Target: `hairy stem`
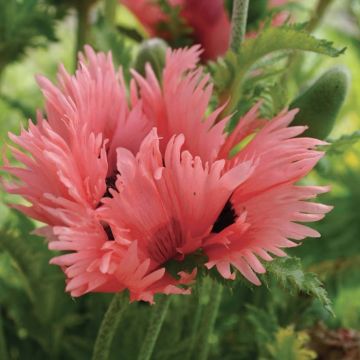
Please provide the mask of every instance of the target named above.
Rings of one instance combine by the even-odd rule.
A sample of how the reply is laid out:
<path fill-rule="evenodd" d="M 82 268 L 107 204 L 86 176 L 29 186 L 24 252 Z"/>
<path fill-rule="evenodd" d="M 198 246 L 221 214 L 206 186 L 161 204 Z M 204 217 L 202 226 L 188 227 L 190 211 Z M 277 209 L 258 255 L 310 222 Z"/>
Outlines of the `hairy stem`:
<path fill-rule="evenodd" d="M 124 292 L 115 294 L 105 314 L 99 329 L 93 352 L 92 360 L 108 360 L 109 358 L 111 345 L 117 328 L 119 323 L 126 308 L 128 303 L 128 299 Z"/>
<path fill-rule="evenodd" d="M 201 316 L 203 312 L 204 304 L 202 294 L 207 291 L 206 285 L 203 281 L 202 284 L 199 286 L 197 299 L 195 306 L 195 311 L 193 315 L 193 320 L 190 332 L 190 341 L 186 355 L 183 360 L 190 360 L 192 357 L 193 352 L 196 344 L 198 328 L 199 328 Z"/>
<path fill-rule="evenodd" d="M 210 293 L 209 302 L 205 310 L 202 324 L 201 329 L 199 343 L 199 353 L 197 357 L 198 360 L 206 360 L 208 357 L 210 341 L 210 338 L 212 334 L 218 312 L 221 301 L 223 288 L 222 285 L 215 282 L 214 281 L 212 285 L 209 289 Z"/>
<path fill-rule="evenodd" d="M 230 47 L 233 52 L 238 53 L 239 50 L 244 38 L 246 30 L 247 21 L 249 4 L 249 0 L 234 0 L 233 4 L 233 8 L 231 24 L 231 30 Z"/>
<path fill-rule="evenodd" d="M 77 23 L 76 45 L 75 52 L 75 61 L 74 63 L 76 67 L 78 52 L 82 50 L 85 44 L 89 43 L 90 25 L 90 10 L 92 3 L 92 1 L 85 0 L 81 0 L 76 3 Z"/>
<path fill-rule="evenodd" d="M 144 341 L 143 342 L 138 356 L 138 360 L 150 360 L 155 346 L 155 344 L 159 334 L 164 320 L 170 303 L 171 297 L 167 296 L 158 301 L 158 303 L 154 307 L 151 314 L 149 324 Z"/>

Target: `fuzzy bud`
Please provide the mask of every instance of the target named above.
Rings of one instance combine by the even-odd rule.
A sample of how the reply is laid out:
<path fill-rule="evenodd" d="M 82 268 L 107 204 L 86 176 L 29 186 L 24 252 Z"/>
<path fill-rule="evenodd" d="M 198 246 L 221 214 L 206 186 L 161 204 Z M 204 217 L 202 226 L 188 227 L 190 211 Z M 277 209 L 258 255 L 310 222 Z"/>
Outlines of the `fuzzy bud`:
<path fill-rule="evenodd" d="M 328 70 L 290 104 L 289 108 L 299 108 L 300 110 L 293 121 L 292 125 L 306 125 L 310 128 L 303 135 L 320 139 L 326 138 L 330 133 L 334 125 L 337 116 L 346 96 L 349 83 L 349 74 L 346 68 L 337 66 Z"/>

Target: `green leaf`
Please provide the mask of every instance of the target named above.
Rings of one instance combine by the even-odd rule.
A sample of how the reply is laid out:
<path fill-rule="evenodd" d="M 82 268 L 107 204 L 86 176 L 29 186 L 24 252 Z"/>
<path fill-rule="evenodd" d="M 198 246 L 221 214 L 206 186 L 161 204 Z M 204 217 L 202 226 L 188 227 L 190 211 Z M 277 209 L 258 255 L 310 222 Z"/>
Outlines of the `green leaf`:
<path fill-rule="evenodd" d="M 258 37 L 247 40 L 244 44 L 238 56 L 238 63 L 248 68 L 256 61 L 260 59 L 264 56 L 275 51 L 284 50 L 296 50 L 309 51 L 334 57 L 338 56 L 344 52 L 345 48 L 339 50 L 333 47 L 333 43 L 329 41 L 318 39 L 305 31 L 297 29 L 293 26 L 285 26 L 281 27 L 270 27 L 261 33 Z"/>
<path fill-rule="evenodd" d="M 226 109 L 227 114 L 231 113 L 236 107 L 242 92 L 242 84 L 248 73 L 257 62 L 266 56 L 275 52 L 282 51 L 292 51 L 296 50 L 309 51 L 333 57 L 339 56 L 344 53 L 345 48 L 339 49 L 333 48 L 333 43 L 329 41 L 316 38 L 309 33 L 294 26 L 290 26 L 286 25 L 281 27 L 266 27 L 256 38 L 248 39 L 244 42 L 238 54 L 236 55 L 230 51 L 226 54 L 225 58 L 218 61 L 218 63 L 211 65 L 211 70 L 221 98 L 227 98 L 231 95 L 230 102 Z M 227 89 L 231 89 L 229 93 Z"/>
<path fill-rule="evenodd" d="M 349 150 L 352 146 L 360 141 L 360 130 L 358 130 L 351 134 L 345 135 L 340 137 L 340 138 L 333 140 L 326 140 L 330 143 L 329 144 L 321 147 L 326 151 L 328 155 L 340 155 Z"/>
<path fill-rule="evenodd" d="M 301 263 L 299 258 L 291 257 L 286 257 L 277 259 L 267 264 L 267 275 L 264 276 L 264 282 L 269 284 L 269 276 L 274 278 L 285 288 L 295 292 L 303 292 L 316 299 L 319 300 L 327 311 L 334 316 L 334 314 L 331 306 L 331 302 L 325 289 L 315 273 L 305 273 L 302 268 Z"/>
<path fill-rule="evenodd" d="M 46 46 L 48 41 L 56 41 L 55 28 L 57 12 L 46 4 L 39 0 L 15 1 L 0 0 L 0 70 L 8 64 L 19 59 L 25 52 L 28 47 Z"/>
<path fill-rule="evenodd" d="M 7 221 L 0 230 L 0 250 L 6 251 L 11 257 L 21 277 L 28 296 L 35 303 L 37 299 L 35 293 L 39 284 L 39 280 L 44 264 L 47 264 L 50 258 L 49 253 L 42 239 L 34 235 L 29 234 L 35 229 L 33 222 L 17 211 L 12 211 Z"/>
<path fill-rule="evenodd" d="M 307 344 L 310 339 L 306 332 L 296 332 L 293 326 L 289 326 L 285 328 L 280 328 L 277 332 L 275 336 L 275 340 L 267 344 L 267 348 L 270 354 L 272 359 L 277 360 L 310 360 L 318 358 L 316 354 L 312 349 L 307 348 Z"/>

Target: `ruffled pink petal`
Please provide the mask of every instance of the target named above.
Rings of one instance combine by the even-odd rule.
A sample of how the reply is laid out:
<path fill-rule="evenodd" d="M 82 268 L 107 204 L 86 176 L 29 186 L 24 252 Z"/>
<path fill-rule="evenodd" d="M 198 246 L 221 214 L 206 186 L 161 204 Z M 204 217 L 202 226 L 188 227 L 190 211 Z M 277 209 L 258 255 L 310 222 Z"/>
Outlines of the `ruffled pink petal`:
<path fill-rule="evenodd" d="M 30 122 L 28 131 L 22 129 L 20 136 L 9 134 L 12 141 L 21 147 L 26 153 L 14 148 L 12 150 L 14 157 L 26 166 L 18 167 L 5 163 L 4 170 L 18 178 L 19 182 L 5 186 L 8 192 L 21 195 L 30 202 L 31 207 L 26 208 L 22 205 L 20 209 L 33 217 L 49 224 L 59 224 L 58 220 L 45 209 L 59 206 L 50 198 L 62 198 L 93 208 L 98 204 L 106 189 L 105 178 L 108 170 L 106 154 L 101 135 L 96 136 L 92 133 L 86 134 L 85 128 L 79 129 L 76 133 L 72 127 L 67 127 L 69 135 L 71 134 L 71 141 L 67 142 L 52 128 L 48 122 L 39 118 L 37 126 Z"/>
<path fill-rule="evenodd" d="M 80 64 L 74 76 L 69 75 L 63 66 L 60 67 L 58 77 L 59 87 L 54 86 L 47 78 L 39 76 L 38 81 L 46 100 L 46 109 L 48 121 L 55 131 L 67 142 L 71 142 L 72 136 L 69 132 L 69 126 L 75 130 L 86 129 L 82 136 L 88 136 L 92 133 L 101 134 L 103 139 L 108 141 L 110 167 L 109 172 L 111 173 L 115 164 L 115 151 L 117 146 L 127 147 L 132 151 L 136 152 L 140 143 L 145 135 L 150 130 L 151 126 L 139 107 L 132 109 L 128 106 L 125 86 L 121 70 L 116 74 L 113 64 L 111 54 L 97 53 L 89 46 L 85 46 L 85 53 L 79 55 Z"/>
<path fill-rule="evenodd" d="M 120 174 L 116 183 L 119 192 L 112 192 L 112 198 L 103 198 L 104 205 L 97 210 L 103 220 L 110 224 L 117 236 L 139 241 L 139 248 L 152 259 L 155 264 L 160 264 L 176 256 L 177 253 L 189 253 L 199 248 L 204 237 L 208 235 L 219 214 L 235 189 L 251 175 L 253 164 L 250 160 L 240 164 L 224 173 L 224 160 L 217 161 L 210 165 L 201 161 L 200 157 L 194 157 L 187 151 L 182 151 L 184 136 L 180 135 L 171 139 L 166 148 L 164 163 L 159 149 L 159 140 L 154 129 L 144 141 L 136 158 L 128 151 L 124 149 L 118 149 L 118 170 Z"/>
<path fill-rule="evenodd" d="M 266 123 L 249 143 L 232 159 L 228 160 L 227 166 L 231 167 L 250 158 L 256 159 L 256 165 L 249 178 L 237 188 L 231 198 L 231 203 L 239 217 L 235 224 L 231 225 L 220 233 L 211 236 L 206 240 L 205 251 L 209 258 L 208 267 L 217 266 L 220 273 L 230 279 L 232 275 L 227 269 L 230 264 L 238 269 L 245 277 L 255 284 L 260 284 L 254 273 L 261 273 L 265 270 L 259 261 L 258 256 L 267 261 L 272 259 L 269 253 L 279 256 L 286 256 L 282 248 L 297 246 L 296 242 L 308 237 L 320 237 L 318 232 L 298 222 L 313 222 L 322 219 L 327 212 L 331 210 L 330 206 L 306 201 L 321 193 L 328 191 L 328 187 L 303 187 L 294 185 L 309 172 L 323 155 L 316 147 L 325 143 L 315 139 L 297 137 L 306 129 L 302 127 L 288 127 L 297 110 L 293 110 L 288 113 L 284 112 L 274 119 Z M 225 143 L 222 156 L 234 146 L 237 135 L 247 133 L 240 128 L 251 128 L 256 122 L 256 117 L 253 109 L 235 131 L 232 140 L 231 135 Z M 227 240 L 221 245 L 222 238 Z M 232 230 L 237 225 L 237 229 Z"/>
<path fill-rule="evenodd" d="M 184 134 L 185 138 L 184 148 L 190 151 L 193 156 L 199 155 L 203 161 L 213 161 L 217 156 L 219 150 L 225 140 L 224 127 L 227 119 L 217 122 L 220 113 L 223 108 L 218 108 L 211 114 L 207 116 L 206 114 L 212 92 L 212 86 L 209 82 L 209 76 L 203 74 L 202 69 L 194 69 L 199 59 L 200 51 L 198 45 L 188 49 L 183 49 L 167 52 L 166 63 L 163 73 L 162 89 L 151 68 L 147 66 L 146 79 L 135 72 L 133 74 L 139 86 L 145 114 L 152 123 L 156 124 L 159 134 L 164 140 L 161 146 L 161 151 L 165 152 L 165 146 L 174 134 Z"/>
<path fill-rule="evenodd" d="M 249 178 L 235 193 L 233 197 L 235 203 L 239 203 L 244 200 L 247 196 L 251 197 L 263 191 L 268 190 L 277 185 L 296 182 L 309 173 L 324 154 L 314 148 L 325 143 L 317 139 L 296 137 L 302 133 L 306 128 L 301 126 L 292 127 L 288 127 L 298 110 L 292 110 L 281 114 L 272 120 L 267 122 L 255 136 L 231 161 L 232 165 L 252 158 L 257 159 L 257 166 L 255 170 Z"/>
<path fill-rule="evenodd" d="M 128 104 L 121 74 L 115 74 L 110 57 L 86 48 L 86 58 L 81 54 L 81 64 L 75 76 L 71 77 L 62 68 L 59 75 L 60 89 L 41 77 L 39 81 L 46 97 L 47 121 L 39 113 L 37 126 L 30 122 L 28 130 L 22 129 L 20 136 L 8 135 L 19 148 L 9 147 L 12 154 L 21 165 L 13 167 L 5 157 L 3 169 L 18 179 L 11 183 L 1 180 L 8 192 L 20 195 L 31 205 L 15 205 L 24 213 L 47 224 L 39 233 L 48 237 L 49 249 L 65 252 L 50 261 L 62 268 L 67 278 L 66 290 L 76 297 L 91 291 L 114 292 L 128 289 L 132 300 L 152 301 L 155 293 L 190 293 L 182 285 L 191 283 L 197 273 L 179 273 L 180 278 L 174 278 L 166 270 L 165 264 L 170 260 L 182 261 L 185 255 L 202 248 L 209 259 L 207 268 L 216 267 L 223 278 L 234 279 L 236 269 L 252 283 L 259 285 L 257 274 L 266 271 L 260 260 L 271 261 L 273 256 L 285 256 L 284 248 L 296 246 L 304 238 L 321 236 L 318 232 L 303 224 L 320 220 L 332 207 L 308 201 L 329 189 L 325 187 L 298 186 L 298 182 L 309 173 L 323 155 L 316 147 L 325 143 L 315 139 L 298 137 L 306 128 L 302 126 L 288 127 L 297 111 L 284 111 L 271 121 L 259 120 L 256 106 L 247 113 L 230 136 L 224 134 L 225 119 L 218 122 L 222 107 L 207 115 L 212 89 L 209 78 L 196 68 L 200 52 L 198 47 L 168 52 L 161 87 L 152 69 L 147 66 L 145 79 L 136 73 L 131 84 Z M 238 142 L 246 143 L 234 157 L 229 155 Z"/>
<path fill-rule="evenodd" d="M 246 211 L 246 216 L 244 220 L 248 225 L 243 232 L 237 231 L 229 233 L 232 226 L 223 234 L 228 240 L 226 246 L 209 241 L 209 245 L 205 247 L 205 252 L 209 258 L 208 267 L 216 266 L 218 270 L 224 277 L 229 278 L 229 273 L 224 271 L 228 265 L 233 265 L 247 278 L 255 284 L 260 284 L 253 273 L 263 273 L 265 270 L 258 258 L 268 261 L 272 261 L 271 253 L 277 256 L 286 256 L 282 248 L 292 247 L 297 245 L 296 241 L 300 241 L 307 237 L 316 237 L 320 236 L 318 232 L 304 225 L 296 223 L 300 221 L 307 222 L 322 218 L 332 207 L 317 203 L 305 201 L 329 189 L 325 187 L 303 187 L 290 184 L 285 184 L 253 196 L 251 199 L 241 201 L 236 207 L 238 212 Z M 222 237 L 220 232 L 216 237 Z"/>

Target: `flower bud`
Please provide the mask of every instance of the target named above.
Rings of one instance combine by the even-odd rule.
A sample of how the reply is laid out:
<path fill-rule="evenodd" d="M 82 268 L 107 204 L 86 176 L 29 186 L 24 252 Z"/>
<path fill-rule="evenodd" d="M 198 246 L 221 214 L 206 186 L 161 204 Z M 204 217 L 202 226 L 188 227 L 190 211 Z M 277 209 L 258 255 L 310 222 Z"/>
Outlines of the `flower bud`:
<path fill-rule="evenodd" d="M 327 71 L 308 88 L 301 94 L 290 104 L 289 108 L 299 108 L 300 110 L 293 121 L 292 125 L 306 125 L 310 128 L 303 134 L 306 136 L 322 139 L 326 138 L 330 133 L 334 125 L 337 116 L 346 96 L 349 80 L 349 75 L 347 69 L 343 67 L 336 66 Z"/>
<path fill-rule="evenodd" d="M 157 38 L 151 38 L 153 39 L 146 40 L 141 44 L 138 52 L 134 62 L 134 67 L 140 74 L 145 75 L 145 66 L 148 62 L 154 71 L 158 79 L 160 79 L 163 68 L 165 64 L 165 59 L 167 44 L 164 40 Z"/>

